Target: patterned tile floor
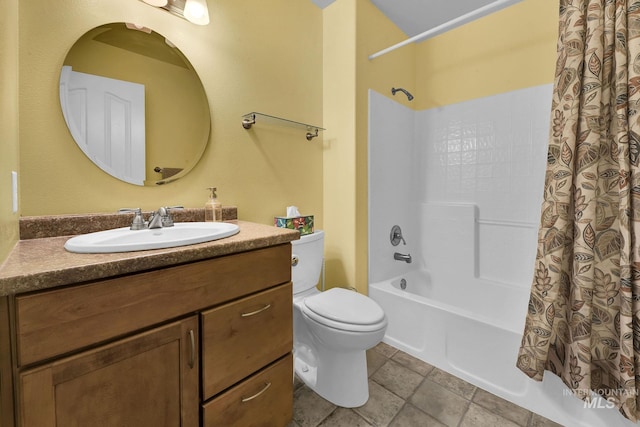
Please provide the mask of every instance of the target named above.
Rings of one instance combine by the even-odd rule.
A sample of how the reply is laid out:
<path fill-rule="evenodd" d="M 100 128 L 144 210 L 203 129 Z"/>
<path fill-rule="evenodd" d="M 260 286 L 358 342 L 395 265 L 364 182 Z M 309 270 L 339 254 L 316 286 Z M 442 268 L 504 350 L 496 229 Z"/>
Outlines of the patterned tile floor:
<path fill-rule="evenodd" d="M 549 427 L 560 425 L 483 390 L 465 381 L 436 368 L 386 344 L 382 343 L 367 352 L 370 399 L 364 406 L 351 409 L 339 408 L 317 395 L 297 379 L 294 385 L 294 403 L 293 420 L 288 427 L 349 427 L 388 426 L 425 427 L 438 426 L 461 427 Z"/>

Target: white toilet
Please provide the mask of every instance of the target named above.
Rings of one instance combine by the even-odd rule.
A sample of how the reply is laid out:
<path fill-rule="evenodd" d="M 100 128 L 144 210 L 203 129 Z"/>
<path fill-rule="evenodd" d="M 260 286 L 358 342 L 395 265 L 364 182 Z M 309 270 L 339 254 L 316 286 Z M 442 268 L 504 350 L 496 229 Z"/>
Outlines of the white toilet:
<path fill-rule="evenodd" d="M 341 288 L 333 288 L 322 293 L 316 288 L 322 269 L 324 246 L 324 231 L 316 231 L 292 242 L 292 279 L 293 283 L 294 369 L 299 378 L 309 387 L 325 399 L 341 407 L 356 407 L 364 405 L 369 398 L 366 356 L 366 350 L 378 344 L 383 338 L 387 325 L 387 319 L 383 310 L 376 302 L 366 296 Z"/>

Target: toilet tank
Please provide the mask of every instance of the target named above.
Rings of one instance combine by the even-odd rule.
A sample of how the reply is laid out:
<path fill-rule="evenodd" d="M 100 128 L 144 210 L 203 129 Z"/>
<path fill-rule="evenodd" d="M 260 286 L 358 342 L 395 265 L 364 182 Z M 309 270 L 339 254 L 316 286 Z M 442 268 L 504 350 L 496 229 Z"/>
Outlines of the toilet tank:
<path fill-rule="evenodd" d="M 298 261 L 297 265 L 292 265 L 293 295 L 303 292 L 316 286 L 319 280 L 322 269 L 324 246 L 324 232 L 317 229 L 314 233 L 302 236 L 299 240 L 292 241 L 292 256 L 297 257 Z"/>

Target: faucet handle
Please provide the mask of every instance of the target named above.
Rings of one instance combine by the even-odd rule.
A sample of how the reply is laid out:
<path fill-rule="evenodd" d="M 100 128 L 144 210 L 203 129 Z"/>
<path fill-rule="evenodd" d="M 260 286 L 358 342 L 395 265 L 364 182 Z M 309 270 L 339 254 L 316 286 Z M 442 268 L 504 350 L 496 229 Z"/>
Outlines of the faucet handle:
<path fill-rule="evenodd" d="M 134 217 L 132 223 L 130 227 L 131 230 L 138 230 L 145 229 L 146 225 L 144 220 L 142 214 L 141 208 L 122 208 L 117 212 L 122 213 L 134 212 Z"/>
<path fill-rule="evenodd" d="M 171 211 L 174 210 L 184 209 L 184 207 L 182 206 L 166 206 L 168 207 L 164 207 L 165 213 L 166 214 L 161 217 L 163 227 L 172 227 L 174 224 L 173 218 L 171 215 Z"/>
<path fill-rule="evenodd" d="M 400 226 L 396 225 L 394 225 L 391 230 L 390 239 L 391 245 L 396 246 L 402 241 L 403 244 L 406 245 L 406 241 L 404 240 Z"/>

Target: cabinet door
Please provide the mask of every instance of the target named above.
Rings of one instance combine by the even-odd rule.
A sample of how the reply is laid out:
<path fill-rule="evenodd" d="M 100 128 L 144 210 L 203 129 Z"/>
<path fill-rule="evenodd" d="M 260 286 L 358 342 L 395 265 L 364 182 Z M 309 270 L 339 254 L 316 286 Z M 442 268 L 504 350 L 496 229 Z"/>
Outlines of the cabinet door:
<path fill-rule="evenodd" d="M 20 425 L 25 427 L 80 426 L 155 426 L 197 426 L 199 409 L 198 376 L 198 318 L 194 316 L 119 341 L 20 373 Z"/>

